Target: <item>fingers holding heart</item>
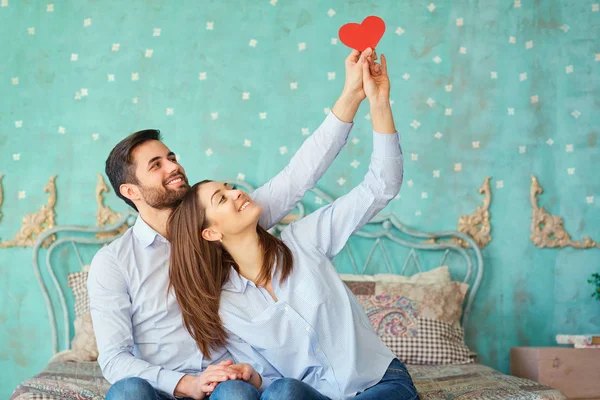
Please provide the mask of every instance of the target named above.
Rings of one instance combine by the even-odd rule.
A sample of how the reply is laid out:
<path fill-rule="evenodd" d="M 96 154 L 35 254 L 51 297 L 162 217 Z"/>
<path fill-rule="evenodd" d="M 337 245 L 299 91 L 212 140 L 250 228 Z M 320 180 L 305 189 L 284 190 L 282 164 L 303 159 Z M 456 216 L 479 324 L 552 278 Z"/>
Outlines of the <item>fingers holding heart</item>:
<path fill-rule="evenodd" d="M 369 64 L 369 69 L 372 76 L 376 77 L 382 74 L 382 70 L 381 65 L 373 61 L 372 57 L 368 56 L 370 57 L 366 57 Z"/>
<path fill-rule="evenodd" d="M 346 59 L 346 62 L 351 64 L 355 64 L 359 59 L 359 57 L 361 54 L 358 50 L 354 49 L 349 55 Z"/>

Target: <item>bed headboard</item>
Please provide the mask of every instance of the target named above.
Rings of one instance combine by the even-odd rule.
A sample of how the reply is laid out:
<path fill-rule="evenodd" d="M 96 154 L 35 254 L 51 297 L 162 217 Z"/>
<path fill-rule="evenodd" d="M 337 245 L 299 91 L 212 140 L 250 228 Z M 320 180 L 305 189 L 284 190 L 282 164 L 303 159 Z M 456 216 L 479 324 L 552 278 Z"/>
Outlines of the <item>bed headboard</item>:
<path fill-rule="evenodd" d="M 380 213 L 352 236 L 344 250 L 333 261 L 340 273 L 374 274 L 379 273 L 390 273 L 409 275 L 444 265 L 448 265 L 453 279 L 470 284 L 464 307 L 462 319 L 463 326 L 467 327 L 471 308 L 483 277 L 483 261 L 481 251 L 470 236 L 454 231 L 428 232 L 408 228 L 392 213 Z M 57 226 L 39 235 L 33 249 L 33 268 L 45 300 L 52 335 L 53 353 L 69 349 L 73 334 L 72 329 L 74 318 L 74 301 L 67 283 L 67 274 L 80 271 L 88 264 L 99 247 L 119 237 L 115 232 L 120 228 L 132 226 L 137 215 L 131 210 L 113 225 L 103 227 L 93 226 Z M 295 209 L 270 231 L 276 235 L 289 223 L 304 216 L 311 207 L 315 208 L 335 200 L 319 189 L 311 189 Z M 252 187 L 243 181 L 231 180 L 249 192 L 253 191 Z M 53 234 L 56 238 L 46 250 L 43 245 Z M 456 243 L 461 240 L 470 245 L 466 249 Z"/>

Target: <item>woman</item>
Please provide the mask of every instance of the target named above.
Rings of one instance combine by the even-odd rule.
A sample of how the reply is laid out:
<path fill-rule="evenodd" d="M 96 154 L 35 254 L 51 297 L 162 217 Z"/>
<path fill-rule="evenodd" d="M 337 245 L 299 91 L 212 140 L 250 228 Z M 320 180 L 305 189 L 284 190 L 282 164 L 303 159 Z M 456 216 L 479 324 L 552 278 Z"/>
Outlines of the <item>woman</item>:
<path fill-rule="evenodd" d="M 406 368 L 378 338 L 361 306 L 339 277 L 331 260 L 345 245 L 349 237 L 385 207 L 399 192 L 402 179 L 402 155 L 389 101 L 390 86 L 385 56 L 381 55 L 382 65 L 376 64 L 369 57 L 363 61 L 363 88 L 370 104 L 373 127 L 373 152 L 369 169 L 362 183 L 344 196 L 285 228 L 279 240 L 257 225 L 261 209 L 243 192 L 223 183 L 204 181 L 194 185 L 171 216 L 169 223 L 171 250 L 170 280 L 183 313 L 184 323 L 205 355 L 212 350 L 224 345 L 237 361 L 251 364 L 255 368 L 243 377 L 262 392 L 262 399 L 419 399 Z"/>

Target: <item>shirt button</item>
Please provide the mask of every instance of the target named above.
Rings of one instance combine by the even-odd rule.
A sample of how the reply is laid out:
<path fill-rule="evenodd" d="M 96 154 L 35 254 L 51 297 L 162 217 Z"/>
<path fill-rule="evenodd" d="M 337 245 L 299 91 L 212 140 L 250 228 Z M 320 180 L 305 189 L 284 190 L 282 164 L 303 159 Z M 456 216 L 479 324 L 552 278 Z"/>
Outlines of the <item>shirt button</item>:
<path fill-rule="evenodd" d="M 310 332 L 310 327 L 306 327 L 306 332 Z"/>
<path fill-rule="evenodd" d="M 285 306 L 284 309 L 286 312 L 289 311 L 289 307 L 287 306 Z"/>

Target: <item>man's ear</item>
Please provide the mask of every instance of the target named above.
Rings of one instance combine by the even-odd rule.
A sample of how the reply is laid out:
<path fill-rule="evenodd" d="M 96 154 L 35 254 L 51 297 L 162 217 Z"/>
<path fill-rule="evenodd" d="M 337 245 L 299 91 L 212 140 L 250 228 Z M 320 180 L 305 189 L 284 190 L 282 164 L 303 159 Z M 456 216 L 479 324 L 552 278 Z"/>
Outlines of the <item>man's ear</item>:
<path fill-rule="evenodd" d="M 221 241 L 223 236 L 222 234 L 216 231 L 209 228 L 207 228 L 202 231 L 202 236 L 205 240 L 213 242 L 216 241 Z"/>
<path fill-rule="evenodd" d="M 121 195 L 130 200 L 133 201 L 139 200 L 141 197 L 139 190 L 137 186 L 132 184 L 122 184 L 119 188 Z"/>

